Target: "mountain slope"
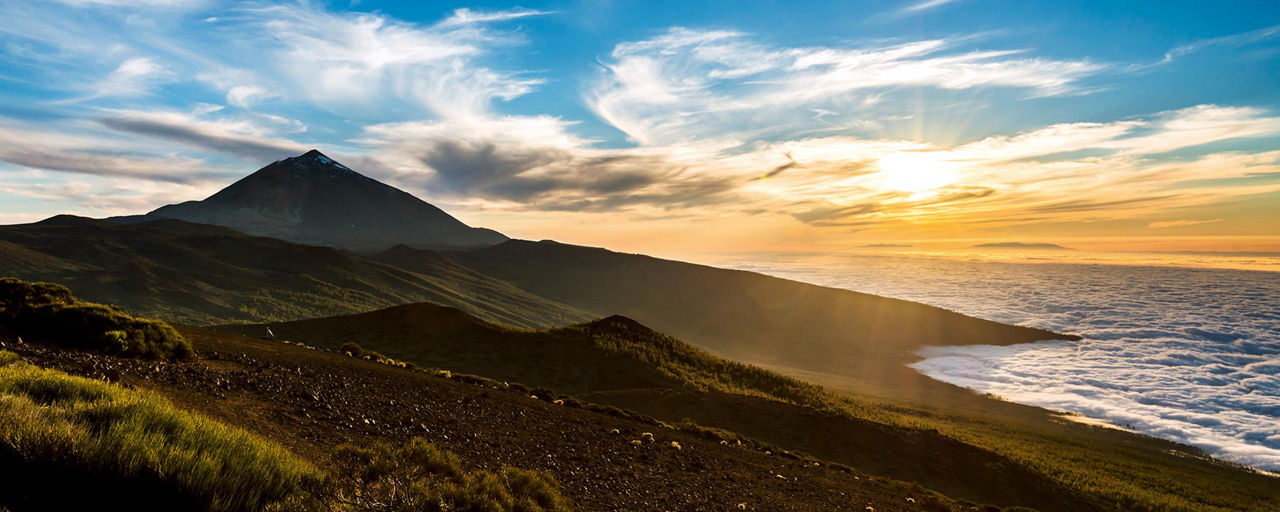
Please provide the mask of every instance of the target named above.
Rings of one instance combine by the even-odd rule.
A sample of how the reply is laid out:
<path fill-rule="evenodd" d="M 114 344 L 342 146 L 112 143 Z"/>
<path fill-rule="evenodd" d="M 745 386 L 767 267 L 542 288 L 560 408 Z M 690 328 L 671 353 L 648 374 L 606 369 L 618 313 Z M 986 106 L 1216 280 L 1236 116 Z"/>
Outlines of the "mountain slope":
<path fill-rule="evenodd" d="M 446 253 L 452 260 L 488 275 L 516 284 L 530 292 L 602 316 L 620 314 L 735 359 L 849 374 L 864 373 L 868 366 L 909 359 L 911 351 L 922 345 L 1009 344 L 1048 339 L 1076 339 L 1044 330 L 1000 324 L 917 303 L 807 284 L 758 274 L 551 242 L 510 241 L 487 248 Z"/>
<path fill-rule="evenodd" d="M 83 352 L 52 349 L 33 343 L 17 344 L 0 331 L 0 345 L 12 348 L 28 362 L 99 380 L 106 375 L 122 384 L 159 393 L 179 407 L 249 431 L 276 442 L 322 468 L 339 472 L 335 447 L 344 443 L 380 442 L 398 446 L 418 437 L 457 455 L 463 468 L 496 470 L 510 466 L 549 472 L 578 511 L 817 511 L 873 508 L 882 512 L 966 512 L 972 507 L 926 491 L 917 485 L 878 478 L 744 447 L 719 445 L 718 440 L 621 417 L 529 398 L 528 394 L 439 377 L 323 351 L 192 328 L 180 329 L 209 358 L 181 364 L 159 364 Z M 631 444 L 650 431 L 657 442 Z M 79 490 L 75 482 L 61 481 L 66 490 Z"/>
<path fill-rule="evenodd" d="M 249 234 L 275 238 L 311 245 L 329 246 L 358 251 L 380 251 L 399 244 L 422 248 L 484 246 L 502 242 L 508 238 L 495 231 L 469 227 L 436 207 L 400 190 L 362 175 L 312 149 L 305 154 L 272 163 L 201 201 L 191 201 L 161 207 L 143 216 L 122 218 L 124 222 L 163 219 L 177 219 L 197 223 L 221 225 Z"/>
<path fill-rule="evenodd" d="M 337 350 L 345 342 L 415 364 L 531 385 L 585 397 L 603 404 L 627 402 L 628 408 L 674 422 L 693 416 L 679 406 L 690 398 L 698 401 L 699 423 L 742 433 L 792 449 L 823 448 L 834 437 L 840 439 L 837 449 L 810 451 L 813 455 L 892 478 L 916 482 L 950 496 L 1004 505 L 1033 505 L 1049 510 L 1091 510 L 1091 506 L 1045 479 L 998 455 L 931 433 L 891 426 L 851 417 L 833 417 L 778 399 L 814 386 L 712 356 L 678 340 L 661 335 L 632 320 L 618 316 L 546 331 L 520 331 L 486 323 L 455 309 L 428 304 L 413 304 L 360 314 L 273 324 L 216 327 L 221 331 L 240 334 L 261 334 L 268 325 L 279 338 Z M 750 416 L 764 411 L 768 420 L 758 424 L 737 421 L 736 415 Z M 794 430 L 794 436 L 780 436 L 765 425 L 784 425 Z M 1074 505 L 1070 508 L 1052 506 L 1055 502 Z M 983 480 L 972 479 L 969 475 L 983 473 Z M 684 415 L 664 414 L 675 408 Z M 810 439 L 814 442 L 796 443 L 796 439 Z"/>
<path fill-rule="evenodd" d="M 948 409 L 838 394 L 758 368 L 720 359 L 622 316 L 538 332 L 512 330 L 484 322 L 453 309 L 421 303 L 348 316 L 269 324 L 278 337 L 335 349 L 346 341 L 412 363 L 549 388 L 594 402 L 636 410 L 674 423 L 689 417 L 701 425 L 725 429 L 880 475 L 915 482 L 953 497 L 1008 506 L 1019 505 L 1050 511 L 1117 510 L 1264 510 L 1280 501 L 1273 479 L 1209 459 L 1193 448 L 1117 430 L 1066 422 L 1046 410 L 1002 402 L 950 386 L 945 400 L 963 407 Z M 256 334 L 264 330 L 260 325 L 218 327 L 229 332 Z"/>
<path fill-rule="evenodd" d="M 248 236 L 222 227 L 171 220 L 160 220 L 128 225 L 70 216 L 60 216 L 31 224 L 0 227 L 0 275 L 64 283 L 88 300 L 118 304 L 135 313 L 193 324 L 290 319 L 349 313 L 412 302 L 430 301 L 455 306 L 484 319 L 513 326 L 542 327 L 585 319 L 588 315 L 571 307 L 549 301 L 441 258 L 423 259 L 416 273 L 326 247 L 305 246 L 274 239 Z"/>

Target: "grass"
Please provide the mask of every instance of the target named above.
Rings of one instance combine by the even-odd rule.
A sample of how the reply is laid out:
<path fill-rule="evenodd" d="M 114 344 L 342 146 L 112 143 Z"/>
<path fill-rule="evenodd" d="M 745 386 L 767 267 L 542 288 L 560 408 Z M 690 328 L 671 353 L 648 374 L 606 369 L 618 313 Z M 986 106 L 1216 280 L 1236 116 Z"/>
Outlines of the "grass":
<path fill-rule="evenodd" d="M 0 361 L 9 361 L 0 368 L 0 476 L 0 505 L 56 510 L 89 509 L 252 511 L 300 492 L 305 482 L 320 480 L 321 473 L 280 446 L 265 441 L 246 432 L 178 409 L 158 395 L 15 362 L 12 354 L 0 353 Z"/>
<path fill-rule="evenodd" d="M 24 336 L 37 339 L 54 341 L 62 345 L 99 350 L 131 357 L 155 359 L 186 359 L 195 355 L 191 344 L 165 322 L 131 316 L 112 306 L 81 301 L 75 298 L 67 288 L 53 283 L 28 282 L 13 278 L 0 278 L 0 324 Z"/>
<path fill-rule="evenodd" d="M 335 472 L 327 475 L 279 446 L 222 423 L 180 410 L 160 396 L 24 364 L 15 353 L 0 350 L 0 508 L 53 510 L 124 509 L 139 511 L 202 510 L 213 512 L 271 511 L 388 512 L 403 511 L 566 512 L 572 509 L 553 479 L 546 474 L 507 466 L 497 471 L 465 471 L 457 457 L 418 438 L 394 448 L 382 443 L 340 445 L 334 452 Z"/>
<path fill-rule="evenodd" d="M 324 491 L 298 497 L 273 508 L 273 512 L 316 511 L 343 512 L 447 512 L 568 512 L 571 508 L 569 501 L 561 495 L 555 481 L 547 474 L 506 466 L 498 471 L 466 471 L 455 454 L 440 449 L 420 438 L 415 438 L 395 448 L 381 442 L 342 445 L 335 450 L 335 459 L 340 469 L 337 475 L 326 483 Z"/>
<path fill-rule="evenodd" d="M 1009 417 L 985 418 L 978 415 L 947 414 L 921 407 L 886 403 L 831 392 L 825 388 L 755 367 L 719 358 L 624 318 L 612 318 L 564 328 L 588 334 L 599 347 L 650 365 L 697 391 L 714 391 L 770 398 L 833 414 L 919 430 L 933 430 L 948 437 L 995 452 L 1035 470 L 1068 489 L 1084 494 L 1101 507 L 1117 510 L 1168 511 L 1229 511 L 1242 510 L 1269 511 L 1280 505 L 1280 481 L 1227 464 L 1181 453 L 1153 459 L 1148 448 L 1123 445 L 1100 451 L 1096 438 L 1084 434 L 1110 434 L 1102 429 L 1081 427 L 1053 429 L 1026 422 L 1011 422 Z M 1179 459 L 1195 459 L 1196 464 L 1183 464 Z"/>
<path fill-rule="evenodd" d="M 760 441 L 905 481 L 916 481 L 955 498 L 1010 505 L 1021 504 L 1061 511 L 1092 507 L 1103 510 L 1175 511 L 1278 510 L 1280 490 L 1277 480 L 1206 458 L 1186 446 L 1114 430 L 1057 421 L 1043 410 L 1003 403 L 937 383 L 941 391 L 922 402 L 847 394 L 761 368 L 724 359 L 619 316 L 546 331 L 523 331 L 487 324 L 456 311 L 429 305 L 410 305 L 357 315 L 271 325 L 281 335 L 334 349 L 351 341 L 408 363 L 449 369 L 456 378 L 465 372 L 513 382 L 506 387 L 518 392 L 619 416 L 630 414 L 640 421 L 658 421 L 626 410 L 639 411 L 673 423 L 688 417 L 699 424 L 735 432 Z M 906 385 L 929 380 L 908 370 L 893 382 Z M 514 382 L 544 387 L 604 405 L 592 405 Z M 965 460 L 969 472 L 956 472 L 952 461 Z M 241 328 L 249 334 L 262 331 L 260 325 Z M 988 463 L 1003 471 L 985 470 Z"/>

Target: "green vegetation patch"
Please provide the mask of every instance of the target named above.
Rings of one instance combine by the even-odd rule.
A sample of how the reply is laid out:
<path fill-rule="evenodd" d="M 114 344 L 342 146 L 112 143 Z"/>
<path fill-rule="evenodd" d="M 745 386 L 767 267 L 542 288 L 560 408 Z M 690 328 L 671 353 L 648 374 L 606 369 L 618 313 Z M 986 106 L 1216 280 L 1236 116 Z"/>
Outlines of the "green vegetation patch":
<path fill-rule="evenodd" d="M 296 493 L 309 481 L 318 481 L 321 476 L 316 469 L 279 446 L 232 427 L 178 409 L 158 395 L 18 363 L 0 366 L 0 508 L 8 506 L 18 510 L 86 510 L 90 509 L 252 511 Z"/>
<path fill-rule="evenodd" d="M 2 350 L 0 350 L 0 368 L 7 366 L 19 360 L 19 356 L 13 352 Z"/>
<path fill-rule="evenodd" d="M 560 329 L 585 331 L 599 348 L 642 361 L 694 390 L 723 392 L 768 398 L 831 414 L 921 431 L 931 431 L 1000 455 L 1037 472 L 1066 489 L 1082 494 L 1104 510 L 1201 512 L 1210 511 L 1274 511 L 1280 496 L 1280 486 L 1273 477 L 1239 471 L 1229 464 L 1192 459 L 1181 461 L 1153 457 L 1148 450 L 1137 446 L 1123 446 L 1100 450 L 1097 439 L 1088 436 L 1108 431 L 1059 428 L 1055 430 L 1010 418 L 989 418 L 978 415 L 941 414 L 930 409 L 839 394 L 822 387 L 752 366 L 722 359 L 620 316 Z"/>
<path fill-rule="evenodd" d="M 560 494 L 556 482 L 546 474 L 507 466 L 498 471 L 465 471 L 456 455 L 437 448 L 421 438 L 416 438 L 396 448 L 380 442 L 341 445 L 336 451 L 335 458 L 340 468 L 337 475 L 325 484 L 326 489 L 293 499 L 271 509 L 278 512 L 325 510 L 335 512 L 567 512 L 571 510 L 570 502 Z"/>
<path fill-rule="evenodd" d="M 194 355 L 191 344 L 165 322 L 131 316 L 112 306 L 86 302 L 76 299 L 66 287 L 52 283 L 28 282 L 13 278 L 0 278 L 0 324 L 24 336 L 58 343 L 62 345 L 99 350 L 134 357 L 157 359 L 186 359 Z"/>

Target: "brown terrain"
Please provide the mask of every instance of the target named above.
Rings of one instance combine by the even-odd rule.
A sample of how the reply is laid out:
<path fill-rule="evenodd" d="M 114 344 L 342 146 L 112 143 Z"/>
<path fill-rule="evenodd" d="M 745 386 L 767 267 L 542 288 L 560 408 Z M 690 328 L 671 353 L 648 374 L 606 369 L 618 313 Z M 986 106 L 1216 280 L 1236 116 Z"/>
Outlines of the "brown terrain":
<path fill-rule="evenodd" d="M 730 445 L 702 436 L 532 398 L 525 393 L 468 383 L 316 349 L 195 328 L 181 328 L 182 334 L 193 341 L 202 358 L 189 363 L 158 363 L 7 340 L 2 346 L 34 364 L 159 392 L 178 405 L 264 436 L 325 467 L 332 447 L 345 442 L 370 439 L 399 442 L 418 436 L 458 454 L 468 466 L 491 469 L 507 465 L 546 471 L 554 476 L 579 510 L 668 510 L 672 511 L 773 510 L 972 510 L 914 485 L 858 473 L 783 454 Z M 656 442 L 634 445 L 644 432 L 653 432 Z"/>

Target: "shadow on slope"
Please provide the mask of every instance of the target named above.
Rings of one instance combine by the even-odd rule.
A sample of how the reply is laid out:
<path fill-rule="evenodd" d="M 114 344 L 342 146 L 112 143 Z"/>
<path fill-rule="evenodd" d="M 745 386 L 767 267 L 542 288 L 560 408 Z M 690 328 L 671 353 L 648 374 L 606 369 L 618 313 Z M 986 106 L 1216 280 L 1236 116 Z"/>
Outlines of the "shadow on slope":
<path fill-rule="evenodd" d="M 571 307 L 538 297 L 507 283 L 483 275 L 422 250 L 414 272 L 327 247 L 317 247 L 246 235 L 223 227 L 166 220 L 127 225 L 71 216 L 58 216 L 37 223 L 0 227 L 0 257 L 4 274 L 31 280 L 47 280 L 65 284 L 86 299 L 118 304 L 135 313 L 195 324 L 292 319 L 359 312 L 405 303 L 427 301 L 456 306 L 486 320 L 517 326 L 541 327 L 586 319 L 588 315 Z"/>
<path fill-rule="evenodd" d="M 445 253 L 454 261 L 517 285 L 533 293 L 601 316 L 620 314 L 735 359 L 844 373 L 863 373 L 866 365 L 908 359 L 912 350 L 923 345 L 1011 344 L 1040 340 L 1078 338 L 1038 329 L 1000 324 L 917 303 L 807 284 L 758 274 L 557 243 L 513 240 L 489 248 Z"/>
<path fill-rule="evenodd" d="M 815 386 L 747 365 L 721 359 L 620 316 L 544 331 L 525 331 L 506 328 L 483 322 L 455 309 L 427 304 L 417 304 L 354 315 L 269 325 L 277 337 L 335 349 L 347 342 L 415 364 L 550 388 L 558 392 L 578 395 L 598 403 L 621 406 L 675 422 L 689 417 L 703 425 L 722 428 L 892 478 L 916 482 L 953 497 L 1004 505 L 1032 505 L 1048 510 L 1090 510 L 1093 506 L 1050 480 L 1006 458 L 930 431 L 890 425 L 879 405 L 847 400 L 845 406 L 859 408 L 856 414 L 816 409 L 826 392 Z M 255 335 L 265 333 L 266 325 L 218 327 L 222 331 Z"/>

